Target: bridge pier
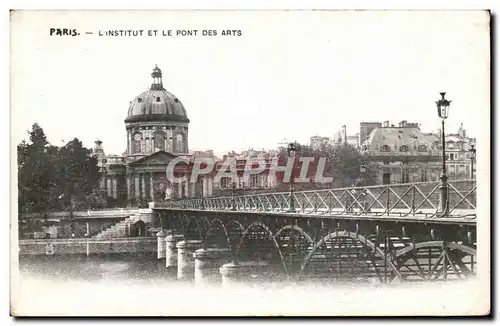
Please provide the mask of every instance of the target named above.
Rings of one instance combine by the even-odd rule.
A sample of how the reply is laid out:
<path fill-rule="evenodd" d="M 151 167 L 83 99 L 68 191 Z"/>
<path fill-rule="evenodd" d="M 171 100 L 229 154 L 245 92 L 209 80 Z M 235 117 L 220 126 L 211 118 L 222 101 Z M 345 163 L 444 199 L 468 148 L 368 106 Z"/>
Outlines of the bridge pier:
<path fill-rule="evenodd" d="M 225 287 L 237 285 L 244 285 L 254 283 L 263 279 L 266 273 L 271 273 L 271 267 L 268 262 L 262 261 L 248 261 L 246 262 L 233 262 L 223 265 L 220 269 L 220 273 L 222 277 L 222 286 Z"/>
<path fill-rule="evenodd" d="M 194 265 L 195 263 L 193 255 L 196 250 L 202 247 L 202 240 L 184 240 L 177 243 L 178 256 L 177 261 L 178 270 L 177 271 L 177 279 L 194 279 Z"/>
<path fill-rule="evenodd" d="M 177 243 L 183 240 L 184 236 L 182 235 L 170 235 L 165 238 L 165 244 L 166 250 L 165 254 L 166 258 L 166 268 L 170 268 L 177 267 L 178 261 L 177 263 L 178 254 L 177 247 Z"/>
<path fill-rule="evenodd" d="M 157 259 L 162 260 L 160 259 L 165 259 L 166 255 L 165 234 L 163 230 L 161 230 L 156 234 L 157 238 Z"/>
<path fill-rule="evenodd" d="M 221 283 L 221 276 L 219 272 L 219 268 L 224 264 L 230 261 L 231 255 L 229 249 L 225 248 L 209 248 L 207 249 L 199 249 L 194 252 L 193 256 L 195 260 L 195 269 L 194 271 L 195 283 L 200 285 L 212 283 Z"/>

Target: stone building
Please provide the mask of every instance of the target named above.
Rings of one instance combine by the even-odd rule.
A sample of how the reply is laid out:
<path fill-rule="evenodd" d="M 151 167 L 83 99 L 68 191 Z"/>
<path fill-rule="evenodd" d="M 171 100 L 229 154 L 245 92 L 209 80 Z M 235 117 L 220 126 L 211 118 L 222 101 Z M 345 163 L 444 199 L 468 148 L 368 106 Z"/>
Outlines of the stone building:
<path fill-rule="evenodd" d="M 279 182 L 275 173 L 270 173 L 272 160 L 278 158 L 278 151 L 254 150 L 248 150 L 240 153 L 230 152 L 215 164 L 215 171 L 213 180 L 214 194 L 219 195 L 225 195 L 231 193 L 233 186 L 233 182 L 230 177 L 218 177 L 216 174 L 224 167 L 223 162 L 234 160 L 237 173 L 237 177 L 234 183 L 234 189 L 239 194 L 246 194 L 250 193 L 271 191 L 276 188 Z M 251 160 L 253 169 L 257 169 L 260 162 L 266 165 L 259 174 L 244 174 L 245 170 L 250 163 L 249 160 Z M 281 165 L 284 162 L 279 161 Z"/>
<path fill-rule="evenodd" d="M 475 178 L 475 163 L 473 165 L 470 151 L 472 146 L 476 147 L 476 139 L 468 137 L 466 131 L 461 123 L 457 133 L 453 134 L 447 134 L 445 138 L 446 154 L 446 159 L 447 173 L 450 179 L 466 179 Z"/>
<path fill-rule="evenodd" d="M 325 147 L 327 147 L 333 145 L 333 140 L 328 137 L 318 136 L 313 136 L 311 137 L 310 138 L 310 145 L 313 150 L 320 150 Z"/>
<path fill-rule="evenodd" d="M 189 132 L 189 120 L 183 104 L 176 96 L 166 90 L 163 85 L 161 70 L 156 66 L 151 74 L 152 82 L 149 89 L 136 96 L 129 104 L 127 116 L 124 122 L 127 134 L 127 149 L 122 155 L 105 155 L 101 141 L 96 141 L 94 151 L 98 155 L 100 168 L 103 173 L 102 182 L 102 188 L 106 189 L 108 196 L 121 201 L 148 200 L 163 200 L 166 196 L 177 197 L 192 197 L 201 190 L 206 195 L 211 195 L 211 180 L 202 180 L 198 183 L 189 184 L 185 183 L 172 184 L 167 180 L 166 169 L 169 162 L 174 158 L 180 156 L 191 162 L 194 158 L 189 153 L 188 138 Z M 176 171 L 186 169 L 188 164 L 176 164 Z"/>
<path fill-rule="evenodd" d="M 360 137 L 361 151 L 365 161 L 378 163 L 380 167 L 378 184 L 403 183 L 416 182 L 437 181 L 441 172 L 441 152 L 439 146 L 439 140 L 435 140 L 435 135 L 423 133 L 417 123 L 409 123 L 406 121 L 401 121 L 397 126 L 389 124 L 389 120 L 383 123 L 373 122 L 361 122 L 359 135 Z"/>

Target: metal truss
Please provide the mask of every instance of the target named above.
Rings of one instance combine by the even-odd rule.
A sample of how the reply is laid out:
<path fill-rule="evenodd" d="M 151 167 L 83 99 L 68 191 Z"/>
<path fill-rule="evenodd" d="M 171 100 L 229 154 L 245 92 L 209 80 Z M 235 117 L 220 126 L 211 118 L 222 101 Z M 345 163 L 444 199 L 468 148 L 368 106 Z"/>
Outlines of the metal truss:
<path fill-rule="evenodd" d="M 294 209 L 291 209 L 291 196 L 289 192 L 283 192 L 223 197 L 201 198 L 179 200 L 171 203 L 171 207 L 197 210 L 220 211 L 262 212 L 275 213 L 294 213 L 306 215 L 329 215 L 375 216 L 424 217 L 459 217 L 472 219 L 476 217 L 476 193 L 477 185 L 475 180 L 451 180 L 448 184 L 448 194 L 449 210 L 446 216 L 439 215 L 438 211 L 440 199 L 439 182 L 429 182 L 385 185 L 378 186 L 356 187 L 293 192 Z"/>

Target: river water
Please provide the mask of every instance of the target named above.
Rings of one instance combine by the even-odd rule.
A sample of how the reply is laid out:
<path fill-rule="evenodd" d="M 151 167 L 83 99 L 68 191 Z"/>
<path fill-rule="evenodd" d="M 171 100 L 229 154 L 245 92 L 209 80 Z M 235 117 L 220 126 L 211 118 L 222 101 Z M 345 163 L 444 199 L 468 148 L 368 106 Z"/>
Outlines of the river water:
<path fill-rule="evenodd" d="M 95 257 L 67 256 L 63 257 L 50 257 L 24 258 L 19 261 L 17 277 L 12 276 L 13 313 L 23 315 L 119 316 L 230 315 L 395 315 L 414 314 L 418 315 L 451 314 L 460 314 L 477 310 L 478 303 L 484 298 L 484 286 L 479 286 L 478 280 L 456 283 L 411 284 L 393 285 L 371 285 L 367 284 L 351 285 L 316 283 L 311 282 L 298 284 L 292 281 L 268 282 L 225 288 L 218 284 L 199 286 L 191 282 L 181 282 L 177 280 L 175 270 L 167 270 L 155 257 L 113 256 Z"/>

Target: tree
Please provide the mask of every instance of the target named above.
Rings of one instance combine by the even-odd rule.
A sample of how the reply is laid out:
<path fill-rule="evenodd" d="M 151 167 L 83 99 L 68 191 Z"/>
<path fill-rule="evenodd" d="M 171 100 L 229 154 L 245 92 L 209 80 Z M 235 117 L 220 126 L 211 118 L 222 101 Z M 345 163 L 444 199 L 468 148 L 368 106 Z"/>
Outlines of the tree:
<path fill-rule="evenodd" d="M 364 160 L 361 154 L 357 148 L 349 144 L 333 145 L 324 144 L 318 149 L 313 149 L 312 147 L 295 143 L 296 151 L 296 157 L 314 157 L 314 161 L 310 164 L 310 168 L 314 173 L 318 162 L 321 157 L 327 159 L 323 173 L 323 177 L 332 177 L 332 182 L 327 184 L 315 183 L 312 178 L 310 184 L 295 184 L 295 190 L 299 191 L 303 190 L 323 188 L 336 188 L 358 186 L 366 186 L 376 184 L 379 168 L 377 164 Z M 284 156 L 288 155 L 286 148 L 280 148 L 279 153 Z M 295 169 L 295 174 L 300 173 L 300 166 Z M 363 164 L 365 168 L 365 172 L 360 171 Z"/>
<path fill-rule="evenodd" d="M 20 213 L 26 213 L 50 210 L 54 204 L 54 195 L 53 191 L 56 185 L 55 180 L 56 173 L 54 164 L 57 152 L 57 148 L 48 144 L 43 130 L 36 122 L 29 133 L 29 142 L 22 141 L 17 147 L 18 159 L 18 204 Z"/>
<path fill-rule="evenodd" d="M 18 204 L 20 213 L 43 212 L 51 210 L 59 210 L 97 208 L 102 207 L 102 196 L 97 189 L 100 178 L 100 174 L 96 158 L 91 155 L 91 150 L 84 147 L 77 137 L 62 147 L 53 146 L 49 144 L 42 128 L 36 122 L 29 133 L 29 142 L 23 141 L 17 146 L 18 162 Z"/>
<path fill-rule="evenodd" d="M 97 159 L 91 155 L 91 150 L 83 147 L 81 141 L 75 138 L 59 149 L 58 159 L 56 164 L 57 168 L 57 182 L 62 196 L 63 209 L 80 209 L 89 208 L 91 203 L 98 204 L 98 193 L 94 194 L 95 196 L 90 195 L 97 190 L 100 177 L 100 173 L 97 164 Z"/>

